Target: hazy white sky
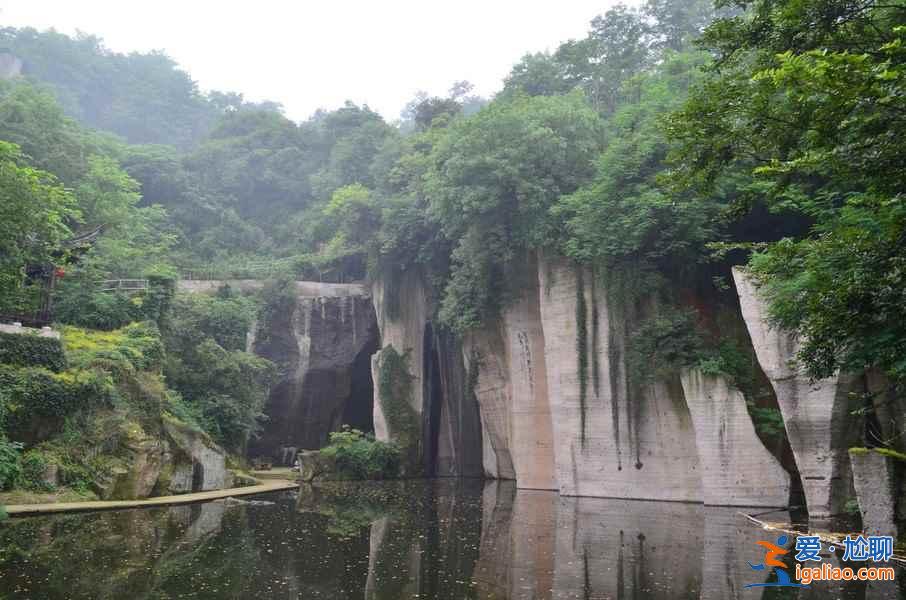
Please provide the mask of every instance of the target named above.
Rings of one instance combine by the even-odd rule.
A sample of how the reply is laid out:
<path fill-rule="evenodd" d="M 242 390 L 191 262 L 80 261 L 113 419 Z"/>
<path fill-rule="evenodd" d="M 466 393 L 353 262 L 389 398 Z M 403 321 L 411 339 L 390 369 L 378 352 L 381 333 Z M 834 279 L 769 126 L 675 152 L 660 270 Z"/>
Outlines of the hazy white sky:
<path fill-rule="evenodd" d="M 444 94 L 453 81 L 467 79 L 476 85 L 476 91 L 486 96 L 498 90 L 510 67 L 526 52 L 555 48 L 561 41 L 586 35 L 589 21 L 618 0 L 460 0 L 456 2 L 433 2 L 429 0 L 319 1 L 262 0 L 242 2 L 231 0 L 0 0 L 0 24 L 55 29 L 69 34 L 78 30 L 103 36 L 108 47 L 117 51 L 162 49 L 182 65 L 203 88 L 240 92 L 253 100 L 270 99 L 284 103 L 288 116 L 300 121 L 319 107 L 336 108 L 346 99 L 368 104 L 391 120 L 397 118 L 401 107 L 421 88 L 433 94 Z"/>

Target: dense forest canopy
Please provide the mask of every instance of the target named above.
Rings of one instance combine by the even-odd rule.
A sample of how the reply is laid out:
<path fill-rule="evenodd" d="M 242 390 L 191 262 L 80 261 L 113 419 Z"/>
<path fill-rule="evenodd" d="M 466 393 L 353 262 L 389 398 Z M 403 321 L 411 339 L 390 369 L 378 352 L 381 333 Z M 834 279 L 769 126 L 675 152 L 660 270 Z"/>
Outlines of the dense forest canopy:
<path fill-rule="evenodd" d="M 401 122 L 389 124 L 366 106 L 348 105 L 296 124 L 271 103 L 255 106 L 234 93 L 204 92 L 164 54 L 113 54 L 95 37 L 5 28 L 0 45 L 23 60 L 23 76 L 3 82 L 0 95 L 1 176 L 19 188 L 14 201 L 42 207 L 24 239 L 5 236 L 1 277 L 21 294 L 3 292 L 4 311 L 26 302 L 24 268 L 72 233 L 103 225 L 102 240 L 68 273 L 58 291 L 59 319 L 114 328 L 134 318 L 127 308 L 93 292 L 97 279 L 206 272 L 221 277 L 290 277 L 346 281 L 380 276 L 389 279 L 416 268 L 433 284 L 441 323 L 460 334 L 491 319 L 519 286 L 518 267 L 534 251 L 554 252 L 591 266 L 635 307 L 637 346 L 679 364 L 704 360 L 731 372 L 737 363 L 712 315 L 697 311 L 696 297 L 733 302 L 726 289 L 730 265 L 747 263 L 768 292 L 776 321 L 806 335 L 802 360 L 815 377 L 846 369 L 880 368 L 898 382 L 906 375 L 903 178 L 905 3 L 860 0 L 648 0 L 638 7 L 618 5 L 593 20 L 586 38 L 566 41 L 551 53 L 527 53 L 513 68 L 500 92 L 491 102 L 474 96 L 467 82 L 456 82 L 447 97 L 418 96 L 404 109 Z"/>

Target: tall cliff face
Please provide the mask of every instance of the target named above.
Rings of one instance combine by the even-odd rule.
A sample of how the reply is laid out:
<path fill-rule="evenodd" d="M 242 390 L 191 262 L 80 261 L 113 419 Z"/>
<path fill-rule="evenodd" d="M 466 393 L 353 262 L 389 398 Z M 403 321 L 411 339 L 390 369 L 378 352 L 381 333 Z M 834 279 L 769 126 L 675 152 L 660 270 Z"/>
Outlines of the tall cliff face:
<path fill-rule="evenodd" d="M 801 344 L 796 337 L 770 325 L 766 302 L 761 298 L 753 281 L 740 269 L 734 269 L 733 274 L 743 315 L 759 362 L 775 391 L 789 440 L 801 477 L 810 517 L 824 517 L 843 512 L 845 502 L 854 495 L 848 450 L 854 431 L 848 425 L 848 395 L 853 386 L 852 378 L 844 375 L 813 381 L 794 364 Z"/>
<path fill-rule="evenodd" d="M 529 256 L 515 267 L 521 282 L 518 295 L 503 307 L 498 318 L 464 335 L 459 345 L 451 338 L 440 344 L 430 321 L 434 305 L 419 274 L 406 271 L 391 287 L 379 280 L 372 287 L 383 347 L 406 355 L 408 372 L 413 382 L 406 404 L 415 414 L 425 472 L 441 474 L 479 474 L 498 479 L 515 479 L 518 489 L 560 490 L 561 495 L 704 502 L 712 505 L 783 506 L 788 502 L 790 477 L 757 437 L 742 395 L 721 378 L 707 378 L 695 373 L 648 379 L 648 383 L 631 383 L 627 367 L 628 308 L 611 301 L 608 287 L 590 271 L 558 256 Z M 382 440 L 399 438 L 387 425 L 387 400 L 375 385 L 375 429 Z M 382 377 L 377 355 L 372 363 L 375 382 Z M 470 463 L 477 472 L 470 472 L 463 464 Z M 443 433 L 456 430 L 457 438 Z"/>
<path fill-rule="evenodd" d="M 379 334 L 381 352 L 373 354 L 371 364 L 374 387 L 373 418 L 376 438 L 385 441 L 398 440 L 403 436 L 415 447 L 411 449 L 408 468 L 427 475 L 476 477 L 482 475 L 482 426 L 476 401 L 469 386 L 460 344 L 451 334 L 434 327 L 432 320 L 433 310 L 428 289 L 419 273 L 409 270 L 396 275 L 393 279 L 377 279 L 372 284 L 371 290 Z M 381 357 L 385 349 L 391 349 L 401 356 L 410 382 L 404 398 L 388 397 L 381 393 L 382 369 Z M 394 431 L 394 419 L 399 420 L 399 413 L 404 411 L 412 415 L 411 431 Z"/>
<path fill-rule="evenodd" d="M 588 269 L 580 268 L 565 259 L 543 256 L 538 265 L 541 318 L 545 339 L 548 394 L 551 401 L 559 490 L 565 495 L 693 501 L 702 499 L 698 452 L 693 427 L 678 381 L 656 380 L 648 385 L 630 389 L 626 370 L 624 324 L 617 314 L 620 307 L 608 305 L 607 291 Z"/>
<path fill-rule="evenodd" d="M 380 335 L 380 348 L 390 346 L 407 358 L 409 371 L 413 380 L 420 383 L 424 381 L 425 328 L 430 319 L 426 287 L 417 273 L 406 271 L 393 281 L 378 279 L 371 284 L 373 304 Z M 391 439 L 385 407 L 389 399 L 382 399 L 379 386 L 375 386 L 373 415 L 376 439 L 387 441 Z M 409 407 L 421 416 L 424 402 L 422 385 L 415 385 L 408 399 Z M 380 366 L 376 354 L 372 360 L 372 377 L 375 382 L 380 381 Z"/>
<path fill-rule="evenodd" d="M 498 479 L 517 479 L 511 448 L 512 430 L 512 398 L 506 354 L 499 326 L 485 330 L 472 332 L 465 337 L 463 343 L 463 351 L 473 392 L 479 405 L 482 428 L 482 446 L 483 468 L 486 477 Z"/>
<path fill-rule="evenodd" d="M 553 426 L 547 381 L 545 341 L 539 303 L 536 259 L 531 257 L 526 266 L 533 277 L 527 279 L 525 292 L 503 309 L 501 317 L 493 326 L 466 335 L 463 344 L 464 355 L 480 406 L 484 436 L 484 453 L 485 473 L 490 477 L 517 480 L 520 488 L 558 490 L 555 463 Z"/>
<path fill-rule="evenodd" d="M 270 456 L 281 463 L 292 463 L 298 449 L 317 449 L 326 444 L 329 433 L 345 423 L 370 429 L 371 385 L 369 374 L 369 357 L 377 349 L 378 331 L 371 300 L 367 295 L 320 296 L 315 297 L 298 295 L 292 307 L 270 319 L 270 323 L 258 325 L 251 343 L 254 353 L 277 363 L 281 370 L 281 378 L 271 391 L 264 411 L 268 418 L 259 439 L 254 441 L 250 449 L 251 456 Z"/>

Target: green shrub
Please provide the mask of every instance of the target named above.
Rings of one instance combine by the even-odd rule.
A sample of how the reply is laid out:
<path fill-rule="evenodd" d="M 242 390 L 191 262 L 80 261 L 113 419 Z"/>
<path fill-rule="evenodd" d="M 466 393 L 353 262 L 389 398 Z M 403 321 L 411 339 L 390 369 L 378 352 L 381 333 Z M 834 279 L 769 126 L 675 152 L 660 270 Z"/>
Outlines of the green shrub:
<path fill-rule="evenodd" d="M 21 471 L 20 460 L 21 460 L 20 453 L 22 444 L 15 442 L 11 442 L 4 436 L 0 435 L 0 490 L 10 488 L 17 480 Z"/>
<path fill-rule="evenodd" d="M 407 452 L 415 448 L 418 442 L 419 426 L 418 417 L 410 403 L 414 379 L 409 370 L 409 352 L 400 354 L 391 344 L 380 350 L 378 358 L 379 381 L 378 385 L 381 407 L 390 433 L 402 449 Z"/>
<path fill-rule="evenodd" d="M 721 375 L 727 377 L 731 383 L 748 397 L 755 396 L 755 371 L 753 365 L 753 356 L 742 349 L 734 340 L 724 339 L 712 350 L 708 352 L 699 360 L 698 367 L 704 373 L 710 375 Z"/>
<path fill-rule="evenodd" d="M 228 350 L 245 350 L 248 333 L 256 316 L 256 304 L 253 299 L 233 294 L 228 287 L 223 286 L 216 296 L 201 294 L 181 294 L 176 297 L 171 312 L 171 318 L 167 332 L 167 342 L 178 341 L 184 336 L 195 337 L 202 335 L 213 338 L 219 345 Z M 295 295 L 291 300 L 295 303 Z"/>
<path fill-rule="evenodd" d="M 271 362 L 246 352 L 226 350 L 209 337 L 199 334 L 190 340 L 184 340 L 170 349 L 164 371 L 167 382 L 180 396 L 181 401 L 170 402 L 174 415 L 199 425 L 219 444 L 229 450 L 241 453 L 248 438 L 258 430 L 269 388 L 276 376 L 276 368 Z"/>
<path fill-rule="evenodd" d="M 113 389 L 108 378 L 105 374 L 89 370 L 68 370 L 61 373 L 54 373 L 42 368 L 18 368 L 0 364 L 0 387 L 4 392 L 7 432 L 16 432 L 22 440 L 38 421 L 42 428 L 46 427 L 46 419 L 52 418 L 61 419 L 81 409 L 85 409 L 112 402 Z"/>
<path fill-rule="evenodd" d="M 330 433 L 330 444 L 321 450 L 324 455 L 333 458 L 336 464 L 337 474 L 344 478 L 355 479 L 383 479 L 397 477 L 400 471 L 400 453 L 398 448 L 394 445 L 375 440 L 372 434 L 365 434 L 361 431 L 344 426 L 341 431 Z"/>
<path fill-rule="evenodd" d="M 688 309 L 666 308 L 653 316 L 642 321 L 628 340 L 627 368 L 632 382 L 639 384 L 651 381 L 657 377 L 695 363 L 701 358 L 704 343 L 696 325 L 696 314 L 694 310 Z"/>
<path fill-rule="evenodd" d="M 748 402 L 748 409 L 757 432 L 764 437 L 778 442 L 783 439 L 785 432 L 784 422 L 782 414 L 780 410 L 776 408 L 768 408 L 755 406 L 752 402 Z"/>
<path fill-rule="evenodd" d="M 55 295 L 55 318 L 64 323 L 92 329 L 113 330 L 141 318 L 141 303 L 138 297 L 133 297 L 121 292 L 99 291 L 96 281 L 81 282 L 71 281 L 66 277 Z"/>
<path fill-rule="evenodd" d="M 148 276 L 148 289 L 142 298 L 141 307 L 142 319 L 153 321 L 162 327 L 167 319 L 176 289 L 176 279 L 168 275 L 154 274 Z"/>
<path fill-rule="evenodd" d="M 106 367 L 110 363 L 118 363 L 123 367 L 141 370 L 155 370 L 160 368 L 164 358 L 164 349 L 160 334 L 155 324 L 150 322 L 131 323 L 132 324 L 113 331 L 92 330 L 69 326 L 63 328 L 63 341 L 68 359 L 73 366 L 87 368 L 101 364 Z"/>
<path fill-rule="evenodd" d="M 44 492 L 53 490 L 54 486 L 46 482 L 44 478 L 45 473 L 50 463 L 47 456 L 39 450 L 33 449 L 26 452 L 21 458 L 21 469 L 17 482 L 19 487 L 33 491 Z"/>
<path fill-rule="evenodd" d="M 859 503 L 857 498 L 848 498 L 845 503 L 843 509 L 846 514 L 852 516 L 857 516 L 861 514 Z"/>
<path fill-rule="evenodd" d="M 39 336 L 35 334 L 16 334 L 0 332 L 0 364 L 4 364 L 31 367 L 42 367 L 55 371 L 61 371 L 66 368 L 66 359 L 60 339 Z"/>
<path fill-rule="evenodd" d="M 64 323 L 85 328 L 103 330 L 112 330 L 124 327 L 131 322 L 149 320 L 162 325 L 166 320 L 175 291 L 175 279 L 165 275 L 147 275 L 148 289 L 142 293 L 131 294 L 120 291 L 105 291 L 99 286 L 96 278 L 83 274 L 64 278 L 55 293 L 55 314 L 57 319 Z M 102 279 L 106 276 L 99 273 L 95 275 Z"/>

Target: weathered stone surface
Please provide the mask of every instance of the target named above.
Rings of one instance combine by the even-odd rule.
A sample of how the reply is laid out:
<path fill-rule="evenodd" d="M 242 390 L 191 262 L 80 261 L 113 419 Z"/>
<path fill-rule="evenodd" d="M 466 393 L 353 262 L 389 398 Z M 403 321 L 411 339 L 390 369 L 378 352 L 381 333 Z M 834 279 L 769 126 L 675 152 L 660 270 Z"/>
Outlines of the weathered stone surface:
<path fill-rule="evenodd" d="M 138 424 L 129 422 L 123 425 L 119 433 L 123 441 L 110 475 L 95 480 L 95 491 L 102 500 L 132 500 L 145 498 L 151 495 L 160 476 L 167 465 L 167 443 L 156 436 L 147 434 Z M 44 476 L 49 477 L 56 474 L 46 472 Z M 54 472 L 58 470 L 54 464 Z"/>
<path fill-rule="evenodd" d="M 117 474 L 109 498 L 123 500 L 141 499 L 150 496 L 160 476 L 164 459 L 164 444 L 158 439 L 142 435 L 142 437 L 130 439 L 126 449 L 128 466 Z"/>
<path fill-rule="evenodd" d="M 392 283 L 379 279 L 372 282 L 372 298 L 380 335 L 380 348 L 391 346 L 402 355 L 408 353 L 410 373 L 415 381 L 410 406 L 421 416 L 424 404 L 424 393 L 422 384 L 424 380 L 425 328 L 430 319 L 427 290 L 418 273 L 410 270 L 398 275 L 399 280 Z M 374 395 L 373 412 L 375 435 L 379 441 L 392 441 L 383 412 L 379 386 L 374 385 Z M 372 357 L 372 380 L 379 382 L 379 374 L 378 354 Z"/>
<path fill-rule="evenodd" d="M 865 373 L 864 381 L 865 385 L 864 391 L 871 394 L 874 413 L 880 430 L 875 441 L 882 440 L 890 444 L 891 448 L 902 453 L 906 453 L 906 396 L 882 373 L 876 370 L 870 370 Z M 900 518 L 906 521 L 906 506 L 903 506 L 904 511 Z"/>
<path fill-rule="evenodd" d="M 766 303 L 760 296 L 754 283 L 740 268 L 734 268 L 733 273 L 743 315 L 759 362 L 775 391 L 789 440 L 802 481 L 810 517 L 824 517 L 843 512 L 846 499 L 852 496 L 852 476 L 847 452 L 852 431 L 847 424 L 848 393 L 851 385 L 850 378 L 844 375 L 813 381 L 794 364 L 801 344 L 794 335 L 777 329 L 769 323 Z"/>
<path fill-rule="evenodd" d="M 317 479 L 321 479 L 335 472 L 335 462 L 328 457 L 323 455 L 320 451 L 301 451 L 298 457 L 300 465 L 300 477 L 301 481 L 309 483 Z"/>
<path fill-rule="evenodd" d="M 694 424 L 703 486 L 703 497 L 705 505 L 726 506 L 754 506 L 781 507 L 788 505 L 790 477 L 777 460 L 763 445 L 756 432 L 741 392 L 729 386 L 725 377 L 705 375 L 698 369 L 682 372 L 681 380 L 686 402 Z"/>
<path fill-rule="evenodd" d="M 474 383 L 473 391 L 480 407 L 484 473 L 488 478 L 505 479 L 516 479 L 516 474 L 510 447 L 510 438 L 512 430 L 510 419 L 512 396 L 509 386 L 508 368 L 503 340 L 498 327 L 490 327 L 482 330 L 471 332 L 464 337 L 463 342 L 464 359 L 470 372 L 469 376 Z M 477 370 L 477 375 L 471 371 Z"/>
<path fill-rule="evenodd" d="M 899 460 L 871 450 L 855 449 L 849 451 L 856 495 L 862 517 L 863 530 L 866 534 L 897 537 L 897 521 L 896 508 L 901 485 L 903 466 Z"/>
<path fill-rule="evenodd" d="M 539 260 L 540 312 L 544 330 L 547 381 L 552 417 L 557 477 L 561 494 L 567 495 L 695 501 L 703 499 L 694 428 L 683 398 L 679 380 L 657 381 L 639 390 L 629 391 L 625 364 L 624 321 L 607 301 L 607 295 L 589 271 L 561 258 L 543 256 Z M 584 318 L 587 330 L 588 368 L 586 375 L 586 398 L 582 401 L 580 368 L 578 357 L 578 320 Z M 586 307 L 585 315 L 576 314 L 580 292 Z"/>
<path fill-rule="evenodd" d="M 369 356 L 378 349 L 378 330 L 367 284 L 341 284 L 295 281 L 296 304 L 272 317 L 269 323 L 256 322 L 248 335 L 246 350 L 273 361 L 280 366 L 281 377 L 271 390 L 264 412 L 269 417 L 260 436 L 249 445 L 249 456 L 268 456 L 277 464 L 290 466 L 300 449 L 316 449 L 326 445 L 329 433 L 344 423 L 364 429 L 372 428 L 371 405 L 372 387 L 369 375 Z M 244 293 L 261 290 L 268 282 L 261 280 L 186 280 L 177 282 L 177 290 L 188 293 L 213 293 L 225 285 Z"/>
<path fill-rule="evenodd" d="M 396 352 L 407 357 L 409 374 L 413 380 L 408 402 L 419 423 L 419 431 L 411 432 L 420 442 L 421 456 L 414 457 L 423 473 L 428 475 L 473 477 L 482 475 L 481 425 L 477 403 L 469 393 L 460 344 L 450 334 L 434 328 L 430 320 L 433 311 L 426 284 L 417 271 L 407 271 L 397 275 L 393 281 L 379 279 L 372 283 L 372 296 L 380 334 L 380 348 L 392 347 Z M 371 361 L 374 386 L 373 420 L 376 438 L 383 441 L 391 441 L 399 434 L 389 430 L 380 391 L 380 354 L 376 352 Z"/>
<path fill-rule="evenodd" d="M 478 402 L 468 388 L 468 374 L 465 367 L 461 342 L 451 333 L 433 330 L 433 358 L 436 362 L 436 368 L 430 371 L 431 375 L 426 381 L 430 387 L 427 396 L 441 402 L 436 444 L 437 450 L 432 471 L 433 475 L 444 477 L 460 476 L 465 477 L 479 477 L 483 475 L 482 454 L 482 428 Z"/>
<path fill-rule="evenodd" d="M 210 440 L 206 434 L 191 429 L 170 419 L 164 419 L 164 428 L 169 448 L 164 454 L 164 462 L 173 466 L 167 481 L 163 481 L 167 492 L 175 494 L 223 489 L 229 481 L 225 463 L 225 452 Z"/>
<path fill-rule="evenodd" d="M 45 484 L 50 487 L 53 488 L 57 487 L 60 483 L 59 469 L 59 465 L 52 462 L 48 463 L 44 471 L 42 479 Z"/>
<path fill-rule="evenodd" d="M 503 335 L 508 372 L 511 414 L 511 454 L 518 488 L 555 490 L 559 487 L 556 474 L 552 415 L 548 389 L 544 331 L 541 315 L 537 271 L 537 262 L 533 257 L 527 266 L 530 278 L 526 278 L 523 294 L 504 309 L 502 316 Z"/>
<path fill-rule="evenodd" d="M 351 404 L 355 404 L 368 416 L 371 398 L 370 380 L 365 382 L 364 391 L 356 386 L 357 368 L 368 378 L 368 358 L 377 346 L 377 329 L 371 302 L 367 296 L 312 297 L 299 295 L 291 309 L 284 314 L 278 314 L 266 325 L 260 323 L 254 337 L 253 347 L 256 354 L 273 361 L 281 367 L 281 378 L 272 389 L 264 409 L 268 419 L 259 438 L 250 445 L 250 456 L 270 456 L 276 464 L 291 465 L 299 449 L 317 449 L 326 445 L 329 433 L 350 420 Z M 368 428 L 369 424 L 349 423 Z"/>
<path fill-rule="evenodd" d="M 548 393 L 544 335 L 539 304 L 536 260 L 530 257 L 524 269 L 527 273 L 521 295 L 503 308 L 499 320 L 465 336 L 463 345 L 464 357 L 470 371 L 476 369 L 478 374 L 471 374 L 476 385 L 474 391 L 481 409 L 485 470 L 486 476 L 504 479 L 515 478 L 520 489 L 558 489 L 555 465 L 552 416 Z"/>

